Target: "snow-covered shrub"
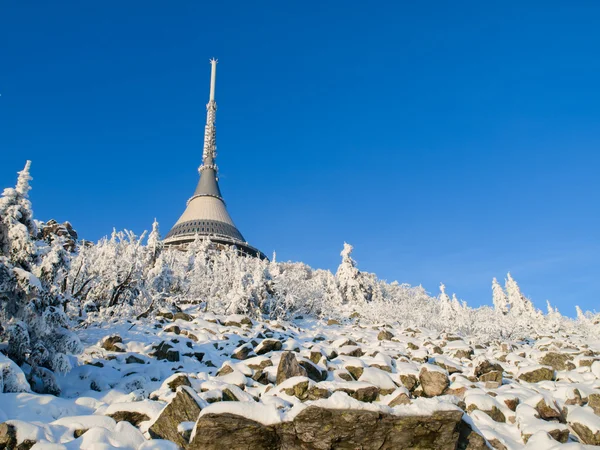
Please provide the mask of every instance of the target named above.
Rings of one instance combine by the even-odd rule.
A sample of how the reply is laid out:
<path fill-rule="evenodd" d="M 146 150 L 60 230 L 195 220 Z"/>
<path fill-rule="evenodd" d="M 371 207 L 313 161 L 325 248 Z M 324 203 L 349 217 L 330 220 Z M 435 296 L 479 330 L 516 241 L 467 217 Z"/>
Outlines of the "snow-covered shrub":
<path fill-rule="evenodd" d="M 26 379 L 25 375 L 18 365 L 1 353 L 0 354 L 0 393 L 7 392 L 26 392 L 31 390 L 30 386 Z"/>
<path fill-rule="evenodd" d="M 373 274 L 360 271 L 351 256 L 352 246 L 345 244 L 341 255 L 342 261 L 335 275 L 329 271 L 313 269 L 302 263 L 267 261 L 240 255 L 235 248 L 218 247 L 200 236 L 183 251 L 160 247 L 157 243 L 158 225 L 155 221 L 146 246 L 131 233 L 114 233 L 110 239 L 103 239 L 96 245 L 80 249 L 73 261 L 69 284 L 83 303 L 92 301 L 99 314 L 141 314 L 151 305 L 156 309 L 187 303 L 203 304 L 206 310 L 220 314 L 244 314 L 286 319 L 299 315 L 343 319 L 357 315 L 364 321 L 376 323 L 383 321 L 395 322 L 408 327 L 419 326 L 468 335 L 476 335 L 488 340 L 500 338 L 517 339 L 550 330 L 565 329 L 575 326 L 575 322 L 555 312 L 545 316 L 523 295 L 513 277 L 507 274 L 506 292 L 494 279 L 492 286 L 494 307 L 471 308 L 454 294 L 450 297 L 442 284 L 439 297 L 432 297 L 422 287 L 382 281 Z M 593 324 L 592 316 L 581 313 L 578 326 L 597 333 L 598 326 Z M 113 300 L 120 285 L 124 287 L 116 305 Z"/>

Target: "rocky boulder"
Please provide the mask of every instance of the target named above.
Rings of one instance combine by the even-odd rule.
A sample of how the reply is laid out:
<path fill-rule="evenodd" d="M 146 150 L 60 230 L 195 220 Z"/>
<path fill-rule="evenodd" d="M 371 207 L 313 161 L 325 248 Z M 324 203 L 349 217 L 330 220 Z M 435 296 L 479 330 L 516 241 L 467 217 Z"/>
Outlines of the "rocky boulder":
<path fill-rule="evenodd" d="M 378 340 L 391 340 L 394 336 L 391 332 L 386 330 L 381 330 L 377 337 Z"/>
<path fill-rule="evenodd" d="M 500 422 L 502 423 L 506 422 L 506 417 L 502 412 L 497 406 L 493 406 L 487 410 L 481 410 L 477 405 L 473 404 L 469 404 L 467 407 L 467 411 L 470 415 L 474 410 L 480 410 L 489 416 L 493 420 L 496 422 Z"/>
<path fill-rule="evenodd" d="M 168 386 L 171 391 L 176 392 L 178 387 L 181 386 L 186 386 L 191 387 L 191 384 L 187 375 L 183 374 L 177 374 L 173 376 L 166 380 L 167 387 Z"/>
<path fill-rule="evenodd" d="M 500 364 L 494 363 L 487 360 L 483 360 L 477 364 L 474 370 L 474 375 L 481 381 L 502 381 L 502 376 L 504 369 Z"/>
<path fill-rule="evenodd" d="M 129 355 L 125 360 L 126 364 L 145 364 L 145 361 L 137 356 L 133 355 Z"/>
<path fill-rule="evenodd" d="M 189 314 L 182 312 L 175 312 L 177 313 L 173 314 L 173 320 L 180 320 L 188 322 L 192 321 L 194 319 Z"/>
<path fill-rule="evenodd" d="M 461 411 L 451 411 L 437 412 L 430 416 L 394 416 L 370 411 L 352 410 L 331 410 L 310 406 L 304 410 L 290 423 L 285 423 L 279 428 L 282 444 L 280 448 L 291 449 L 329 449 L 338 448 L 371 450 L 378 449 L 412 449 L 416 448 L 455 449 L 459 435 L 458 430 L 462 415 Z"/>
<path fill-rule="evenodd" d="M 17 445 L 17 435 L 16 430 L 13 425 L 11 425 L 4 423 L 0 423 L 0 449 L 15 449 Z"/>
<path fill-rule="evenodd" d="M 292 352 L 287 351 L 282 354 L 278 367 L 276 379 L 276 383 L 279 384 L 288 379 L 296 376 L 300 376 L 307 377 L 307 373 L 306 369 L 301 366 Z"/>
<path fill-rule="evenodd" d="M 294 396 L 301 400 L 306 400 L 308 396 L 309 380 L 307 379 L 298 379 L 298 382 L 292 386 L 283 390 L 288 396 Z"/>
<path fill-rule="evenodd" d="M 228 413 L 220 414 L 208 414 L 200 417 L 196 424 L 196 432 L 187 450 L 215 450 L 225 448 L 232 448 L 276 450 L 341 449 L 383 450 L 424 449 L 454 450 L 458 447 L 462 426 L 462 410 L 439 411 L 427 416 L 395 416 L 377 412 L 361 410 L 331 410 L 309 405 L 290 422 L 267 426 L 255 421 Z M 470 440 L 460 447 L 475 450 L 486 448 L 483 438 L 477 439 L 473 431 L 463 435 L 470 435 Z"/>
<path fill-rule="evenodd" d="M 552 367 L 555 370 L 563 371 L 568 370 L 573 370 L 577 367 L 571 361 L 574 359 L 571 355 L 563 353 L 551 352 L 547 352 L 543 357 L 538 360 L 540 364 Z"/>
<path fill-rule="evenodd" d="M 187 447 L 188 443 L 186 439 L 179 433 L 178 428 L 179 424 L 183 422 L 196 422 L 201 411 L 200 400 L 195 392 L 190 388 L 186 386 L 180 386 L 173 400 L 165 407 L 156 420 L 147 431 L 153 439 L 164 439 L 172 441 L 181 447 Z"/>
<path fill-rule="evenodd" d="M 63 247 L 68 251 L 74 251 L 76 247 L 76 242 L 78 238 L 78 235 L 69 222 L 64 222 L 63 224 L 59 224 L 56 220 L 52 219 L 47 222 L 42 224 L 39 229 L 40 238 L 47 241 L 48 243 L 52 243 L 56 238 L 63 238 Z"/>
<path fill-rule="evenodd" d="M 169 333 L 173 333 L 177 335 L 181 334 L 181 330 L 179 326 L 173 325 L 170 326 L 164 329 L 164 331 Z"/>
<path fill-rule="evenodd" d="M 353 398 L 361 402 L 370 403 L 376 400 L 379 394 L 380 390 L 377 386 L 365 386 L 363 387 L 359 387 L 354 389 L 350 388 L 342 388 L 335 390 L 338 392 L 344 392 Z"/>
<path fill-rule="evenodd" d="M 330 397 L 331 393 L 327 389 L 319 387 L 320 386 L 315 385 L 310 388 L 307 392 L 307 399 L 310 400 L 315 400 L 322 399 Z"/>
<path fill-rule="evenodd" d="M 551 367 L 541 366 L 535 366 L 531 367 L 525 367 L 520 369 L 518 373 L 518 377 L 519 379 L 529 383 L 535 383 L 543 381 L 550 381 L 554 379 L 554 371 Z"/>
<path fill-rule="evenodd" d="M 534 406 L 539 415 L 541 419 L 546 420 L 557 420 L 561 418 L 561 414 L 558 409 L 553 402 L 547 399 L 542 397 L 537 402 Z M 537 396 L 533 398 L 537 400 Z"/>
<path fill-rule="evenodd" d="M 597 393 L 593 393 L 588 395 L 588 401 L 587 405 L 592 408 L 595 414 L 599 416 L 600 416 L 600 393 L 596 394 Z"/>
<path fill-rule="evenodd" d="M 358 380 L 362 375 L 364 371 L 364 368 L 360 366 L 346 366 L 345 368 L 350 374 L 354 380 Z"/>
<path fill-rule="evenodd" d="M 425 395 L 429 397 L 439 396 L 444 392 L 449 385 L 449 380 L 446 372 L 436 366 L 429 364 L 424 364 L 419 374 L 419 380 Z"/>
<path fill-rule="evenodd" d="M 402 388 L 397 390 L 397 391 L 393 393 L 393 398 L 388 404 L 388 406 L 393 407 L 401 405 L 406 405 L 411 403 L 409 391 L 405 388 Z"/>
<path fill-rule="evenodd" d="M 600 425 L 597 417 L 591 408 L 583 407 L 574 407 L 569 412 L 567 419 L 569 425 L 580 439 L 583 444 L 600 446 Z"/>
<path fill-rule="evenodd" d="M 115 352 L 125 352 L 125 350 L 122 339 L 119 335 L 111 335 L 113 336 L 108 336 L 103 339 L 100 345 L 104 350 Z"/>
<path fill-rule="evenodd" d="M 277 450 L 281 447 L 276 428 L 271 426 L 265 426 L 258 422 L 236 415 L 225 413 L 223 414 L 207 414 L 199 418 L 196 424 L 196 432 L 186 449 L 191 450 L 251 449 Z"/>
<path fill-rule="evenodd" d="M 262 355 L 269 352 L 274 351 L 278 351 L 282 349 L 282 344 L 280 340 L 274 339 L 265 339 L 256 347 L 255 352 L 258 355 Z"/>
<path fill-rule="evenodd" d="M 416 376 L 411 374 L 401 374 L 400 376 L 400 380 L 405 387 L 410 391 L 412 391 L 416 388 L 418 384 L 418 380 Z"/>
<path fill-rule="evenodd" d="M 180 360 L 180 356 L 179 351 L 175 350 L 172 345 L 168 344 L 169 343 L 162 341 L 158 346 L 154 347 L 155 351 L 149 355 L 152 356 L 159 360 L 165 360 L 173 362 L 176 362 Z"/>
<path fill-rule="evenodd" d="M 457 450 L 488 450 L 489 448 L 484 438 L 473 430 L 470 425 L 465 422 L 461 422 L 459 439 L 458 443 Z M 507 450 L 505 446 L 504 449 L 498 446 L 494 447 L 492 444 L 492 447 L 499 450 Z"/>
<path fill-rule="evenodd" d="M 299 365 L 305 369 L 308 377 L 312 380 L 316 382 L 324 381 L 327 377 L 327 370 L 321 370 L 317 365 L 313 363 L 309 360 L 299 360 Z"/>
<path fill-rule="evenodd" d="M 137 426 L 143 422 L 151 419 L 145 414 L 133 411 L 118 411 L 109 415 L 117 423 L 122 421 L 129 422 L 132 426 Z"/>
<path fill-rule="evenodd" d="M 251 345 L 249 344 L 245 344 L 239 347 L 232 353 L 231 358 L 239 360 L 244 360 L 248 358 L 252 353 L 253 355 L 253 349 Z"/>

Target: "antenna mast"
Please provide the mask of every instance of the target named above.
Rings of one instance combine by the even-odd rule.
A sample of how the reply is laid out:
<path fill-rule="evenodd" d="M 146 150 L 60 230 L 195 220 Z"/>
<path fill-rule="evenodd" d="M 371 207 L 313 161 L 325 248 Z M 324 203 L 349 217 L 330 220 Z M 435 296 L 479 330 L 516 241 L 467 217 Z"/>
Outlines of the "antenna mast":
<path fill-rule="evenodd" d="M 217 173 L 217 167 L 215 162 L 216 158 L 216 126 L 215 128 L 217 106 L 215 100 L 216 70 L 217 60 L 213 58 L 210 60 L 211 66 L 211 71 L 210 94 L 209 101 L 207 105 L 207 118 L 205 130 L 202 164 L 199 169 L 199 173 L 206 169 L 212 169 Z"/>

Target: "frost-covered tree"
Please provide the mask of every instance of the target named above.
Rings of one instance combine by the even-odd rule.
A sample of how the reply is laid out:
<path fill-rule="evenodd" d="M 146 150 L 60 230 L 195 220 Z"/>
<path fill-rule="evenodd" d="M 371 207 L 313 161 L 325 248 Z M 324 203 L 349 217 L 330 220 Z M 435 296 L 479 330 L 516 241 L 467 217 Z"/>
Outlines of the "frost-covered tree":
<path fill-rule="evenodd" d="M 175 293 L 175 286 L 178 285 L 173 268 L 173 262 L 172 253 L 161 253 L 147 272 L 147 284 L 152 293 L 166 295 Z M 152 247 L 148 251 L 153 252 Z"/>
<path fill-rule="evenodd" d="M 155 262 L 162 247 L 162 242 L 160 237 L 159 226 L 158 222 L 155 218 L 152 225 L 152 229 L 148 236 L 147 245 L 148 252 L 150 257 L 150 264 L 153 264 Z"/>
<path fill-rule="evenodd" d="M 32 237 L 37 235 L 37 226 L 33 218 L 33 213 L 28 195 L 31 188 L 29 183 L 32 179 L 30 173 L 31 161 L 27 161 L 23 170 L 18 173 L 17 184 L 15 188 L 6 188 L 0 200 L 0 255 L 8 257 L 15 264 L 28 270 L 35 256 L 35 244 Z"/>
<path fill-rule="evenodd" d="M 69 258 L 62 242 L 58 238 L 49 244 L 38 240 L 37 228 L 28 198 L 31 163 L 28 161 L 23 171 L 20 172 L 15 189 L 5 189 L 0 201 L 0 322 L 4 323 L 2 338 L 6 340 L 8 356 L 25 370 L 28 379 L 34 389 L 55 394 L 59 392 L 53 372 L 64 373 L 71 369 L 67 355 L 79 353 L 83 349 L 76 335 L 69 330 L 69 321 L 64 311 L 66 299 L 65 294 L 66 287 L 65 282 L 69 269 Z"/>
<path fill-rule="evenodd" d="M 467 307 L 466 302 L 460 302 L 455 293 L 453 293 L 451 302 L 452 304 L 452 308 L 455 313 L 455 314 L 459 314 L 463 312 Z"/>
<path fill-rule="evenodd" d="M 360 272 L 351 257 L 351 247 L 346 245 L 342 257 L 342 263 L 336 275 L 324 270 L 315 270 L 302 263 L 267 261 L 240 255 L 234 247 L 219 246 L 204 238 L 198 237 L 183 251 L 167 248 L 162 249 L 154 263 L 150 263 L 154 247 L 142 244 L 140 239 L 129 233 L 114 232 L 110 239 L 103 239 L 97 245 L 81 247 L 71 263 L 69 281 L 74 297 L 84 304 L 92 299 L 99 311 L 90 317 L 106 314 L 138 314 L 148 310 L 148 305 L 173 308 L 189 303 L 200 304 L 208 311 L 218 314 L 242 313 L 254 316 L 287 319 L 300 315 L 343 319 L 357 316 L 363 321 L 396 323 L 402 326 L 423 327 L 485 337 L 486 339 L 523 337 L 542 330 L 555 329 L 555 323 L 564 330 L 570 322 L 566 319 L 554 320 L 544 318 L 522 294 L 512 278 L 507 283 L 514 307 L 504 316 L 490 307 L 470 308 L 454 295 L 450 298 L 442 287 L 442 294 L 437 298 L 429 296 L 423 287 L 382 281 L 373 274 Z M 139 265 L 133 272 L 116 305 L 110 305 L 113 292 L 135 264 Z"/>
<path fill-rule="evenodd" d="M 508 298 L 504 290 L 495 277 L 494 277 L 492 281 L 493 305 L 496 312 L 506 315 L 509 311 L 509 307 Z"/>
<path fill-rule="evenodd" d="M 440 286 L 440 293 L 439 297 L 440 305 L 440 314 L 442 321 L 447 322 L 453 317 L 455 313 L 453 306 L 452 301 L 446 292 L 445 284 L 441 283 Z"/>
<path fill-rule="evenodd" d="M 558 332 L 564 324 L 564 317 L 560 313 L 557 307 L 553 307 L 547 299 L 547 314 L 544 318 L 548 329 L 552 332 Z"/>
<path fill-rule="evenodd" d="M 356 263 L 351 256 L 353 248 L 350 244 L 345 243 L 341 253 L 342 261 L 337 270 L 336 277 L 338 286 L 345 303 L 358 304 L 369 300 L 368 291 L 363 284 L 363 278 L 361 273 L 356 266 Z"/>
<path fill-rule="evenodd" d="M 524 315 L 530 317 L 536 315 L 537 312 L 531 301 L 522 294 L 516 281 L 512 277 L 508 272 L 505 286 L 507 295 L 508 302 L 512 315 Z"/>
<path fill-rule="evenodd" d="M 109 240 L 105 240 L 100 244 L 101 256 L 100 260 L 102 264 L 97 268 L 100 272 L 97 278 L 100 282 L 92 288 L 88 296 L 92 300 L 96 301 L 99 305 L 111 308 L 120 308 L 123 304 L 131 305 L 140 298 L 140 294 L 145 294 L 143 280 L 145 248 L 142 243 L 145 236 L 144 232 L 139 238 L 132 231 L 126 230 L 122 232 L 113 232 Z M 143 301 L 149 301 L 146 297 Z"/>

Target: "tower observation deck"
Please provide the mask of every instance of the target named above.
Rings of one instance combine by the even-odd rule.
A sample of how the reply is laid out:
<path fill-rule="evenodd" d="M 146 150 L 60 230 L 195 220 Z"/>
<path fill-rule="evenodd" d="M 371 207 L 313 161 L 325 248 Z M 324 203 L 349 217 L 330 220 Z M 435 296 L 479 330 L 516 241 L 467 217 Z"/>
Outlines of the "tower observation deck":
<path fill-rule="evenodd" d="M 234 246 L 243 254 L 263 258 L 267 258 L 262 252 L 248 244 L 232 220 L 228 212 L 218 184 L 218 168 L 216 164 L 216 130 L 215 126 L 217 105 L 215 99 L 216 68 L 217 60 L 211 59 L 211 74 L 210 95 L 207 110 L 202 163 L 199 169 L 200 178 L 193 196 L 188 200 L 186 209 L 164 239 L 164 245 L 183 247 L 195 240 L 196 236 L 206 237 L 218 245 Z"/>

